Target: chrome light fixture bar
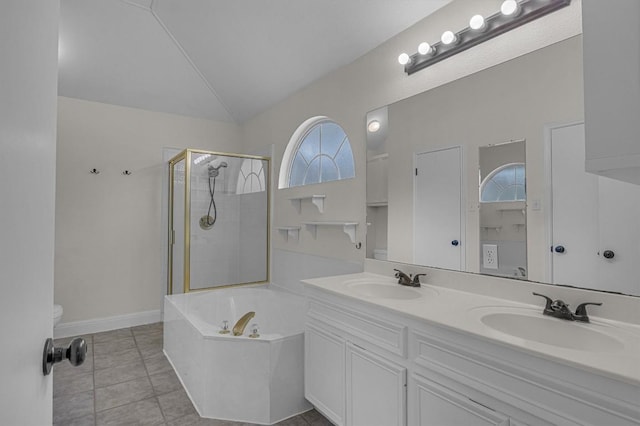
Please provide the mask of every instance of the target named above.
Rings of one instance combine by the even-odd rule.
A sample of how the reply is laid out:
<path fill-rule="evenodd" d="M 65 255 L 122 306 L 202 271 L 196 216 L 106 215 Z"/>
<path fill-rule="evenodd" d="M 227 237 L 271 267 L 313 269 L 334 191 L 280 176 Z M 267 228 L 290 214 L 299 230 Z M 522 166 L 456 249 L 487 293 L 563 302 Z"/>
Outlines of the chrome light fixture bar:
<path fill-rule="evenodd" d="M 500 11 L 484 19 L 483 25 L 479 26 L 472 21 L 472 25 L 478 28 L 467 27 L 456 33 L 454 41 L 446 44 L 442 41 L 432 44 L 425 55 L 419 52 L 405 58 L 404 71 L 409 75 L 414 73 L 454 55 L 525 24 L 569 5 L 572 0 L 524 0 L 517 2 L 512 0 L 503 2 L 503 11 L 506 2 L 510 8 L 515 5 L 515 9 L 506 8 L 511 13 L 507 15 Z"/>

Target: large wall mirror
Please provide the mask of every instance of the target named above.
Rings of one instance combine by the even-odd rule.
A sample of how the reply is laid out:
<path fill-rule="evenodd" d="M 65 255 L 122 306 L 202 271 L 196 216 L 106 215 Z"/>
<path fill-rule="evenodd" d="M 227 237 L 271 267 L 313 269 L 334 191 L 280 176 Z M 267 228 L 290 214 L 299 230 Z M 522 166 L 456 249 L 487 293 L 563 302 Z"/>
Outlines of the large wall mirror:
<path fill-rule="evenodd" d="M 612 180 L 584 172 L 584 93 L 582 73 L 582 36 L 577 36 L 376 110 L 367 114 L 367 257 L 371 258 L 636 295 L 640 295 L 640 280 L 636 277 L 634 265 L 640 258 L 640 186 Z M 429 78 L 425 74 L 407 78 Z"/>

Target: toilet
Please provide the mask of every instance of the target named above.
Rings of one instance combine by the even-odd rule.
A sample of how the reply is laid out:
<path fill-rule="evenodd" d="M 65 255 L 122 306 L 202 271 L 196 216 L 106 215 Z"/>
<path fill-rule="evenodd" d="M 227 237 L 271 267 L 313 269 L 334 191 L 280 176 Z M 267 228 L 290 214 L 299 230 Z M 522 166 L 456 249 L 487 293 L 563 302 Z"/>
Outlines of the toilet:
<path fill-rule="evenodd" d="M 62 317 L 63 313 L 63 307 L 60 305 L 54 304 L 53 311 L 53 319 L 54 327 L 59 323 Z"/>

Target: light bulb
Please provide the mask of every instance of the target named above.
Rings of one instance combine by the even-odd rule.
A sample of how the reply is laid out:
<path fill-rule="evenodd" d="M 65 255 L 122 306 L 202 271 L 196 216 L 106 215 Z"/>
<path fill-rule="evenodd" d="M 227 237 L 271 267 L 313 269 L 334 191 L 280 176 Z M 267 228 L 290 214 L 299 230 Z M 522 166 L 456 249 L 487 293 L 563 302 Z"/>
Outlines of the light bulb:
<path fill-rule="evenodd" d="M 401 65 L 405 65 L 409 63 L 410 62 L 410 58 L 408 54 L 404 53 L 403 53 L 398 56 L 398 61 Z"/>
<path fill-rule="evenodd" d="M 515 16 L 518 12 L 520 8 L 519 3 L 515 0 L 506 0 L 502 3 L 501 8 L 501 13 L 506 16 Z"/>
<path fill-rule="evenodd" d="M 449 45 L 453 43 L 457 40 L 457 36 L 451 31 L 446 31 L 442 34 L 441 38 L 441 42 L 445 45 Z"/>
<path fill-rule="evenodd" d="M 372 120 L 368 125 L 368 127 L 367 127 L 369 132 L 373 133 L 377 132 L 380 128 L 381 126 L 380 122 L 376 120 Z"/>
<path fill-rule="evenodd" d="M 432 53 L 433 48 L 431 47 L 429 43 L 425 42 L 423 42 L 419 44 L 418 48 L 418 52 L 422 55 L 426 55 L 430 53 Z"/>
<path fill-rule="evenodd" d="M 469 24 L 470 28 L 474 30 L 479 30 L 484 28 L 485 26 L 485 20 L 483 16 L 478 14 L 479 15 L 475 15 L 470 19 Z"/>

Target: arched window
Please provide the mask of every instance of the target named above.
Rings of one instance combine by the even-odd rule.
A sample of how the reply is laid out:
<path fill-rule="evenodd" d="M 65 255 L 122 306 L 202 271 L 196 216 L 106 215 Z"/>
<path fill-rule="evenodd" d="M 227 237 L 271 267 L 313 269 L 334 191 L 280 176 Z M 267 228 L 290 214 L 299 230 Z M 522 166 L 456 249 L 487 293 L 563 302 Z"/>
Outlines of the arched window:
<path fill-rule="evenodd" d="M 286 188 L 351 178 L 355 176 L 355 168 L 353 154 L 349 140 L 345 132 L 338 124 L 326 117 L 314 117 L 302 123 L 294 133 L 285 151 L 279 177 L 279 188 Z"/>
<path fill-rule="evenodd" d="M 524 163 L 511 163 L 499 167 L 494 170 L 485 178 L 480 187 L 480 202 L 486 202 L 524 201 L 526 201 L 525 172 L 525 167 Z"/>
<path fill-rule="evenodd" d="M 265 175 L 263 161 L 258 159 L 245 159 L 240 168 L 237 184 L 236 194 L 246 194 L 250 193 L 261 192 L 265 190 Z"/>

